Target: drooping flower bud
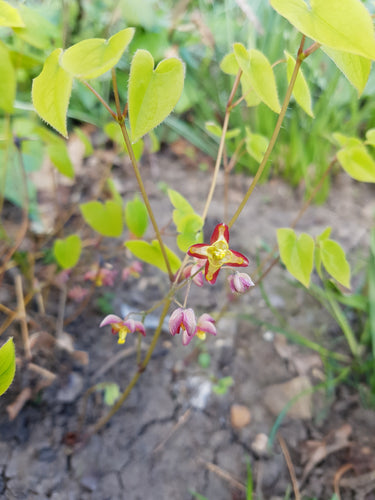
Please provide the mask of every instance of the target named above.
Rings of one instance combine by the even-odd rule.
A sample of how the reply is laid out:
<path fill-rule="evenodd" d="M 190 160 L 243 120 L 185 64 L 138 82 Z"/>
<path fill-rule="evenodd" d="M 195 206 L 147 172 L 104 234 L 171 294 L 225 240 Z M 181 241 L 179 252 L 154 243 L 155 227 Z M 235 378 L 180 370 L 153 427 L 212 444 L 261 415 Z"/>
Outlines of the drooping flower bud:
<path fill-rule="evenodd" d="M 235 274 L 229 276 L 228 279 L 231 291 L 234 293 L 242 294 L 248 291 L 254 284 L 251 278 L 248 274 L 236 272 Z"/>

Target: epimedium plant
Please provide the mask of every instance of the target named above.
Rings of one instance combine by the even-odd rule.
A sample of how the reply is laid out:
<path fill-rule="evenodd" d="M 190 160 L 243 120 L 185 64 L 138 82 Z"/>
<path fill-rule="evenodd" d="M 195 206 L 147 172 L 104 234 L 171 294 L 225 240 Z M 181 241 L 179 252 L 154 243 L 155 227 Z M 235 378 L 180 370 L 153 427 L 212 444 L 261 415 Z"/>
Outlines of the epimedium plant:
<path fill-rule="evenodd" d="M 228 100 L 222 125 L 209 124 L 207 130 L 221 137 L 210 187 L 202 215 L 197 214 L 191 204 L 178 192 L 170 189 L 167 194 L 173 207 L 172 217 L 177 231 L 176 246 L 182 254 L 178 254 L 166 245 L 144 185 L 138 162 L 143 146 L 143 137 L 154 130 L 174 109 L 182 93 L 184 82 L 184 63 L 176 57 L 164 59 L 155 67 L 153 56 L 147 50 L 138 49 L 132 57 L 127 90 L 118 85 L 116 67 L 134 35 L 134 29 L 129 27 L 116 33 L 108 39 L 94 38 L 81 41 L 64 50 L 60 48 L 54 49 L 45 61 L 41 72 L 32 83 L 32 103 L 40 117 L 64 137 L 68 136 L 67 116 L 70 98 L 76 81 L 94 94 L 111 116 L 113 123 L 107 126 L 108 135 L 122 141 L 131 162 L 142 200 L 137 196 L 123 207 L 122 199 L 110 183 L 111 198 L 103 202 L 95 200 L 79 205 L 82 216 L 90 227 L 104 237 L 121 238 L 125 221 L 133 237 L 124 243 L 134 256 L 164 272 L 170 281 L 169 291 L 148 311 L 143 312 L 136 321 L 131 313 L 123 319 L 113 312 L 104 318 L 100 326 L 110 325 L 120 344 L 124 343 L 129 333 L 145 335 L 144 320 L 149 313 L 161 307 L 159 321 L 145 355 L 141 358 L 140 341 L 137 359 L 138 366 L 130 382 L 109 411 L 90 429 L 89 434 L 100 430 L 124 402 L 147 366 L 160 336 L 164 322 L 170 311 L 169 328 L 171 335 L 181 334 L 183 344 L 187 345 L 196 337 L 204 341 L 206 334 L 217 335 L 215 319 L 205 311 L 197 320 L 195 311 L 188 306 L 188 296 L 192 285 L 203 286 L 205 280 L 213 287 L 222 267 L 248 267 L 249 261 L 245 255 L 229 247 L 230 233 L 263 173 L 274 147 L 292 96 L 308 115 L 313 116 L 313 107 L 308 84 L 301 69 L 304 60 L 318 50 L 324 50 L 361 94 L 369 77 L 371 62 L 375 57 L 374 31 L 370 14 L 359 0 L 311 0 L 309 6 L 302 0 L 271 0 L 271 6 L 301 33 L 301 43 L 295 55 L 284 54 L 288 87 L 281 104 L 272 64 L 262 52 L 237 43 L 221 63 L 221 69 L 235 78 Z M 241 132 L 229 128 L 231 110 L 240 105 L 257 106 L 262 102 L 277 115 L 274 131 L 269 140 L 246 127 L 242 144 L 259 163 L 259 167 L 235 213 L 216 226 L 208 244 L 203 241 L 203 228 L 214 193 L 221 163 L 227 175 L 232 170 L 240 153 L 239 148 L 228 161 L 227 144 Z M 296 234 L 294 227 L 321 187 L 320 182 L 290 226 L 276 231 L 280 258 L 290 273 L 305 287 L 309 287 L 314 267 L 322 280 L 327 274 L 345 288 L 350 289 L 350 267 L 340 244 L 330 238 L 330 227 L 314 238 L 306 233 Z M 336 134 L 335 139 L 342 148 L 328 166 L 324 177 L 337 161 L 350 176 L 359 181 L 375 182 L 375 162 L 367 146 L 374 146 L 374 131 L 368 131 L 365 141 Z M 78 234 L 54 241 L 54 255 L 62 268 L 69 269 L 75 266 L 81 257 L 82 242 Z M 115 111 L 88 81 L 99 77 L 111 70 Z M 237 272 L 229 277 L 230 291 L 239 294 L 248 292 L 255 284 L 245 272 Z M 265 263 L 259 268 L 255 286 L 267 274 L 278 259 Z M 349 346 L 355 357 L 361 354 L 356 341 L 348 338 Z M 144 238 L 149 219 L 155 236 L 151 242 Z M 4 14 L 14 19 L 15 12 L 11 9 Z M 305 49 L 306 38 L 312 39 L 312 43 Z M 51 142 L 59 143 L 62 139 L 56 136 Z M 185 295 L 181 303 L 179 297 L 184 289 Z M 71 171 L 61 173 L 71 176 Z M 45 130 L 47 137 L 52 132 Z"/>

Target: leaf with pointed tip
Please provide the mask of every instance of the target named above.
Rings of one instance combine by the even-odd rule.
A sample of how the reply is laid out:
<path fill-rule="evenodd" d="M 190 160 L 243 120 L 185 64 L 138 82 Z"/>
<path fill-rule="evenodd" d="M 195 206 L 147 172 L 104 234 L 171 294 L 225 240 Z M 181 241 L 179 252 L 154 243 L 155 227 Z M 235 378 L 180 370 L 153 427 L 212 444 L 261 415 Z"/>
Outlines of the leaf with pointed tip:
<path fill-rule="evenodd" d="M 255 49 L 250 49 L 248 52 L 245 47 L 239 43 L 235 43 L 233 47 L 235 56 L 238 63 L 243 72 L 245 87 L 253 89 L 257 96 L 271 109 L 278 114 L 281 109 L 279 101 L 276 83 L 272 67 L 268 60 L 263 53 Z"/>
<path fill-rule="evenodd" d="M 182 93 L 184 80 L 184 65 L 179 59 L 175 58 L 166 59 L 160 62 L 155 69 L 152 55 L 147 51 L 139 49 L 133 57 L 131 64 L 128 94 L 129 113 L 132 141 L 135 142 L 148 132 L 161 123 L 171 112 L 177 103 Z"/>
<path fill-rule="evenodd" d="M 132 240 L 126 242 L 124 245 L 132 252 L 134 256 L 141 260 L 158 268 L 164 272 L 168 272 L 166 266 L 160 246 L 159 242 L 157 240 L 153 240 L 151 244 L 142 240 Z M 170 266 L 173 273 L 177 272 L 181 265 L 181 261 L 174 252 L 164 245 Z"/>
<path fill-rule="evenodd" d="M 358 181 L 365 182 L 375 183 L 375 162 L 368 152 L 365 146 L 357 146 L 347 147 L 337 152 L 337 159 L 345 171 L 354 179 Z"/>
<path fill-rule="evenodd" d="M 15 348 L 14 343 L 12 338 L 9 338 L 3 345 L 0 349 L 0 396 L 8 389 L 12 382 L 14 377 L 16 365 L 15 360 Z"/>
<path fill-rule="evenodd" d="M 107 40 L 97 38 L 87 39 L 77 43 L 66 50 L 61 57 L 61 66 L 69 73 L 76 78 L 89 79 L 97 78 L 115 66 L 132 39 L 135 31 L 134 28 L 127 28 L 117 33 Z"/>
<path fill-rule="evenodd" d="M 55 49 L 47 58 L 44 64 L 42 71 L 38 77 L 34 78 L 32 86 L 32 96 L 33 104 L 40 117 L 64 136 L 67 137 L 66 117 L 72 88 L 72 77 L 60 66 L 58 62 L 62 49 Z"/>
<path fill-rule="evenodd" d="M 333 61 L 346 77 L 351 84 L 357 89 L 359 97 L 361 95 L 367 83 L 371 68 L 371 60 L 358 55 L 333 49 L 322 45 L 322 49 Z"/>
<path fill-rule="evenodd" d="M 375 59 L 375 46 L 373 22 L 369 13 L 363 4 L 358 0 L 310 0 L 308 4 L 303 0 L 270 0 L 271 5 L 278 13 L 284 17 L 302 33 L 323 45 L 338 50 L 360 55 L 366 58 Z"/>
<path fill-rule="evenodd" d="M 3 75 L 0 79 L 0 108 L 9 113 L 13 113 L 13 105 L 15 97 L 16 91 L 16 77 L 14 68 L 10 58 L 9 51 L 5 44 L 0 41 L 0 74 Z"/>
<path fill-rule="evenodd" d="M 53 251 L 56 259 L 59 265 L 64 269 L 70 269 L 74 267 L 77 263 L 79 259 L 81 254 L 82 246 L 81 238 L 77 235 L 73 234 L 64 239 L 55 239 Z"/>
<path fill-rule="evenodd" d="M 350 266 L 346 258 L 345 253 L 341 246 L 336 241 L 329 239 L 324 239 L 319 242 L 321 260 L 328 273 L 339 283 L 348 288 L 350 288 Z"/>
<path fill-rule="evenodd" d="M 293 90 L 293 95 L 296 101 L 301 107 L 309 116 L 314 117 L 312 109 L 311 94 L 308 85 L 301 69 L 299 69 Z M 286 50 L 285 53 L 287 60 L 287 76 L 288 82 L 290 82 L 296 62 L 296 61 Z"/>
<path fill-rule="evenodd" d="M 252 133 L 248 127 L 246 127 L 246 140 L 245 138 L 246 149 L 250 156 L 260 163 L 268 146 L 269 142 L 268 138 L 262 135 Z"/>
<path fill-rule="evenodd" d="M 298 238 L 293 230 L 289 228 L 282 228 L 277 230 L 277 238 L 281 259 L 290 273 L 307 288 L 309 287 L 311 274 L 313 269 L 314 257 L 314 250 L 315 244 L 313 238 L 309 235 L 303 232 Z"/>
<path fill-rule="evenodd" d="M 17 9 L 8 3 L 3 0 L 0 0 L 0 26 L 9 27 L 24 27 L 24 23 Z"/>
<path fill-rule="evenodd" d="M 237 75 L 238 72 L 240 68 L 235 55 L 232 51 L 232 53 L 227 54 L 223 59 L 220 64 L 220 69 L 225 73 L 231 75 Z"/>
<path fill-rule="evenodd" d="M 96 231 L 104 236 L 113 237 L 118 237 L 122 234 L 123 228 L 123 223 L 122 206 L 116 202 L 108 199 L 104 204 L 97 201 L 88 202 L 80 205 L 81 212 L 86 222 Z"/>

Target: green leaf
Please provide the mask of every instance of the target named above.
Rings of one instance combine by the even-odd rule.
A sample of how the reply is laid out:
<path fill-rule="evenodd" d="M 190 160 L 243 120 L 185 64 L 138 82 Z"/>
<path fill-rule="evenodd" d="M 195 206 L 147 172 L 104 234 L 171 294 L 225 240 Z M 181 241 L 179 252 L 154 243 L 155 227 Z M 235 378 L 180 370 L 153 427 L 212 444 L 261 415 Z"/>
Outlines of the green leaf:
<path fill-rule="evenodd" d="M 61 45 L 60 40 L 60 32 L 59 28 L 37 12 L 34 8 L 30 8 L 23 4 L 19 4 L 19 12 L 22 18 L 24 27 L 13 27 L 13 31 L 17 34 L 18 37 L 34 47 L 44 50 L 49 50 L 53 47 Z"/>
<path fill-rule="evenodd" d="M 124 245 L 139 259 L 158 268 L 164 272 L 167 273 L 166 265 L 161 251 L 159 242 L 157 240 L 153 240 L 151 244 L 142 240 L 132 240 L 126 242 Z M 181 265 L 181 261 L 174 252 L 164 245 L 170 266 L 173 273 L 177 272 Z"/>
<path fill-rule="evenodd" d="M 85 154 L 84 152 L 85 157 L 86 157 L 90 156 L 93 152 L 93 147 L 89 138 L 82 130 L 81 128 L 75 126 L 74 131 L 75 133 L 78 137 L 85 147 Z"/>
<path fill-rule="evenodd" d="M 24 23 L 17 9 L 6 2 L 4 0 L 0 0 L 0 26 L 9 27 L 24 27 Z"/>
<path fill-rule="evenodd" d="M 312 109 L 311 94 L 308 85 L 301 69 L 299 69 L 293 90 L 293 95 L 296 101 L 301 107 L 309 116 L 314 117 Z M 290 82 L 296 62 L 296 61 L 286 50 L 285 53 L 287 60 L 287 75 L 288 83 Z"/>
<path fill-rule="evenodd" d="M 220 126 L 213 122 L 206 122 L 205 125 L 205 129 L 212 134 L 217 137 L 221 137 L 222 133 L 222 129 Z M 240 133 L 241 132 L 239 128 L 234 128 L 236 129 L 229 130 L 226 132 L 225 137 L 228 140 L 237 137 Z"/>
<path fill-rule="evenodd" d="M 118 237 L 122 234 L 123 228 L 122 207 L 114 201 L 108 199 L 104 204 L 97 201 L 88 202 L 80 205 L 81 212 L 86 222 L 96 231 L 104 236 L 113 237 Z"/>
<path fill-rule="evenodd" d="M 15 348 L 14 343 L 12 338 L 9 338 L 5 343 L 0 349 L 0 396 L 8 389 L 12 382 L 15 374 L 16 363 L 15 362 Z"/>
<path fill-rule="evenodd" d="M 72 77 L 60 66 L 58 62 L 62 49 L 55 49 L 45 61 L 42 71 L 38 77 L 34 78 L 32 86 L 32 96 L 33 104 L 40 117 L 64 136 L 67 137 L 66 117 L 72 88 Z"/>
<path fill-rule="evenodd" d="M 190 204 L 181 194 L 176 191 L 172 189 L 168 189 L 167 193 L 172 204 L 177 211 L 183 214 L 194 213 L 194 210 Z M 174 221 L 177 226 L 178 222 Z"/>
<path fill-rule="evenodd" d="M 289 228 L 282 228 L 277 230 L 277 237 L 281 260 L 285 265 L 288 271 L 299 281 L 306 287 L 309 287 L 311 274 L 313 269 L 314 255 L 314 239 L 309 235 L 303 232 L 298 238 L 293 230 Z"/>
<path fill-rule="evenodd" d="M 364 146 L 353 146 L 340 150 L 337 154 L 337 159 L 345 171 L 354 179 L 363 182 L 368 182 L 375 183 L 375 162 L 369 154 Z"/>
<path fill-rule="evenodd" d="M 71 235 L 64 239 L 56 239 L 54 245 L 53 251 L 56 259 L 59 265 L 64 269 L 69 269 L 74 267 L 77 263 L 79 259 L 81 254 L 82 246 L 81 238 L 77 235 Z"/>
<path fill-rule="evenodd" d="M 359 55 L 371 59 L 375 59 L 375 45 L 373 23 L 370 14 L 359 0 L 310 0 L 308 4 L 302 0 L 270 0 L 272 7 L 284 17 L 302 33 L 323 45 L 334 49 Z"/>
<path fill-rule="evenodd" d="M 76 78 L 89 79 L 97 78 L 115 66 L 118 62 L 133 37 L 135 31 L 134 28 L 127 28 L 117 33 L 107 40 L 98 38 L 86 39 L 68 48 L 63 54 L 60 62 L 62 67 L 69 73 Z"/>
<path fill-rule="evenodd" d="M 136 195 L 133 200 L 126 203 L 125 210 L 125 220 L 128 227 L 131 232 L 132 233 L 139 238 L 143 236 L 147 229 L 148 225 L 148 214 L 146 206 L 142 200 Z"/>
<path fill-rule="evenodd" d="M 223 59 L 220 64 L 220 68 L 224 73 L 236 76 L 240 68 L 235 55 L 232 51 L 232 53 L 227 54 Z"/>
<path fill-rule="evenodd" d="M 16 77 L 15 72 L 10 56 L 9 52 L 5 44 L 0 41 L 0 73 L 2 76 L 0 79 L 0 108 L 9 113 L 13 113 L 13 105 L 15 97 L 16 91 Z M 1 3 L 0 8 L 1 10 Z"/>
<path fill-rule="evenodd" d="M 316 270 L 320 278 L 323 280 L 323 276 L 321 266 L 322 263 L 321 258 L 321 250 L 319 244 L 323 241 L 328 239 L 330 235 L 331 231 L 331 227 L 327 227 L 321 234 L 316 237 L 316 243 L 317 243 L 315 247 L 314 260 Z"/>
<path fill-rule="evenodd" d="M 366 143 L 370 145 L 375 147 L 375 128 L 371 128 L 373 129 L 369 129 L 366 133 Z"/>
<path fill-rule="evenodd" d="M 356 137 L 345 136 L 345 135 L 338 132 L 336 132 L 332 134 L 333 139 L 342 147 L 362 146 L 363 142 L 359 139 Z"/>
<path fill-rule="evenodd" d="M 317 243 L 319 243 L 325 240 L 329 239 L 329 237 L 331 233 L 332 228 L 331 227 L 327 227 L 321 234 L 316 237 Z"/>
<path fill-rule="evenodd" d="M 112 198 L 112 200 L 118 204 L 122 205 L 122 198 L 116 187 L 114 182 L 112 178 L 108 178 L 106 182 L 107 182 L 107 186 L 109 191 L 110 191 Z"/>
<path fill-rule="evenodd" d="M 248 85 L 252 88 L 259 98 L 271 109 L 278 114 L 281 109 L 278 97 L 276 83 L 272 67 L 267 58 L 260 51 L 253 49 L 247 51 L 243 45 L 239 43 L 234 43 L 234 53 L 238 63 L 243 72 L 243 77 Z"/>
<path fill-rule="evenodd" d="M 321 259 L 324 266 L 328 273 L 339 283 L 348 288 L 350 288 L 350 267 L 345 255 L 345 253 L 341 246 L 336 241 L 329 239 L 324 239 L 319 242 Z"/>
<path fill-rule="evenodd" d="M 148 52 L 144 50 L 137 50 L 132 60 L 130 73 L 128 95 L 129 113 L 132 141 L 135 142 L 148 132 L 161 123 L 171 112 L 177 103 L 182 93 L 184 80 L 184 67 L 182 62 L 178 59 L 174 58 L 166 59 L 160 62 L 154 71 L 154 61 L 152 55 Z"/>
<path fill-rule="evenodd" d="M 362 94 L 368 80 L 371 68 L 371 60 L 358 55 L 340 51 L 324 46 L 323 45 L 322 49 L 333 61 L 346 77 L 351 84 L 357 89 L 359 96 Z"/>
<path fill-rule="evenodd" d="M 190 213 L 186 215 L 181 215 L 181 218 L 179 219 L 178 230 L 181 234 L 178 235 L 177 240 L 177 244 L 179 248 L 182 252 L 186 252 L 190 246 L 194 244 L 203 242 L 203 234 L 201 230 L 203 223 L 202 218 L 198 214 Z"/>
<path fill-rule="evenodd" d="M 69 178 L 73 179 L 75 174 L 73 165 L 69 156 L 66 141 L 59 136 L 44 127 L 36 127 L 35 131 L 41 138 L 46 144 L 47 148 L 47 153 L 50 159 L 53 164 L 61 174 Z"/>
<path fill-rule="evenodd" d="M 113 121 L 108 123 L 104 126 L 104 130 L 108 137 L 123 150 L 124 150 L 127 155 L 129 154 L 128 151 L 121 129 L 117 123 Z M 137 161 L 141 158 L 143 151 L 144 147 L 144 143 L 142 139 L 140 139 L 132 145 L 133 150 L 135 157 Z"/>
<path fill-rule="evenodd" d="M 269 142 L 268 138 L 262 135 L 258 134 L 253 134 L 247 126 L 246 129 L 246 140 L 245 138 L 246 149 L 250 156 L 260 163 L 268 146 Z"/>

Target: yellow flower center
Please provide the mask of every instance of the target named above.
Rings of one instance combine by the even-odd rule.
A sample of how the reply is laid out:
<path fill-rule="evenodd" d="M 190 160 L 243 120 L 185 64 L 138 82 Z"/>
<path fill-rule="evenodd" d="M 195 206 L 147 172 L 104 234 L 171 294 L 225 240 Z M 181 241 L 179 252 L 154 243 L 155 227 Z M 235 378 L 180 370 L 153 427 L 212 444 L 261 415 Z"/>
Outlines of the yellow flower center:
<path fill-rule="evenodd" d="M 206 332 L 203 331 L 198 329 L 197 333 L 196 334 L 197 337 L 201 340 L 205 340 L 206 338 Z"/>
<path fill-rule="evenodd" d="M 207 250 L 207 255 L 209 260 L 212 264 L 216 266 L 220 266 L 227 255 L 228 249 L 228 244 L 223 240 L 218 240 L 210 246 Z"/>

